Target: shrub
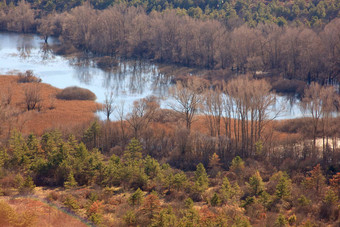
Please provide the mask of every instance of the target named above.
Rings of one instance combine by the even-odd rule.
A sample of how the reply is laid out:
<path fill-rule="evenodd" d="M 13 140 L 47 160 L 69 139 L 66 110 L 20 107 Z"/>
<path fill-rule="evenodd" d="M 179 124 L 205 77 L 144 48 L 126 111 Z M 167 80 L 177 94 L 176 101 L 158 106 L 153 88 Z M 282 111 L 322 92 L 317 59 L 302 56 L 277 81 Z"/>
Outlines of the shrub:
<path fill-rule="evenodd" d="M 160 201 L 158 197 L 155 193 L 150 193 L 145 199 L 145 201 L 140 210 L 143 216 L 147 218 L 150 222 L 152 218 L 153 218 L 159 213 L 161 205 Z"/>
<path fill-rule="evenodd" d="M 246 227 L 250 227 L 251 225 L 249 221 L 246 217 L 238 216 L 234 218 L 234 222 L 233 226 L 239 226 Z"/>
<path fill-rule="evenodd" d="M 235 172 L 236 173 L 240 173 L 244 168 L 245 164 L 241 157 L 237 156 L 234 158 L 233 159 L 231 163 L 230 170 Z"/>
<path fill-rule="evenodd" d="M 91 220 L 94 224 L 98 224 L 102 222 L 102 215 L 100 211 L 101 210 L 102 202 L 95 202 L 88 208 L 87 213 L 87 215 L 90 221 Z"/>
<path fill-rule="evenodd" d="M 20 186 L 19 189 L 19 193 L 22 194 L 32 194 L 34 192 L 35 186 L 35 185 L 31 177 L 29 175 Z"/>
<path fill-rule="evenodd" d="M 59 93 L 58 93 L 56 97 L 59 99 L 68 100 L 94 100 L 96 99 L 96 95 L 92 92 L 90 90 L 78 87 L 68 87 L 64 89 Z"/>
<path fill-rule="evenodd" d="M 49 193 L 47 197 L 47 200 L 52 201 L 57 201 L 58 200 L 60 196 L 58 192 L 54 191 L 53 191 Z"/>
<path fill-rule="evenodd" d="M 187 198 L 185 201 L 185 208 L 190 209 L 194 206 L 194 203 L 192 199 L 191 198 Z"/>
<path fill-rule="evenodd" d="M 25 102 L 27 109 L 27 111 L 38 109 L 38 111 L 40 111 L 42 106 L 41 107 L 41 102 L 42 100 L 40 92 L 40 87 L 37 85 L 39 84 L 33 84 L 25 88 Z"/>
<path fill-rule="evenodd" d="M 336 193 L 332 190 L 328 190 L 323 200 L 323 202 L 320 208 L 320 218 L 326 220 L 326 221 L 333 220 L 337 220 L 339 215 L 339 209 L 340 207 L 338 201 L 339 199 Z"/>
<path fill-rule="evenodd" d="M 71 210 L 75 210 L 79 209 L 79 206 L 75 197 L 71 195 L 69 195 L 65 198 L 64 203 L 64 205 Z"/>
<path fill-rule="evenodd" d="M 219 206 L 221 204 L 221 200 L 217 194 L 218 193 L 214 193 L 213 197 L 211 198 L 210 202 L 212 206 Z"/>
<path fill-rule="evenodd" d="M 311 201 L 305 196 L 303 195 L 299 198 L 298 199 L 298 204 L 301 206 L 306 206 L 310 205 Z"/>
<path fill-rule="evenodd" d="M 155 216 L 156 217 L 152 219 L 152 223 L 151 226 L 176 226 L 177 220 L 177 218 L 171 206 L 167 207 L 169 208 L 165 208 L 161 210 L 159 214 Z"/>
<path fill-rule="evenodd" d="M 128 211 L 127 211 L 123 218 L 125 223 L 129 226 L 137 224 L 136 223 L 136 215 L 134 211 L 130 210 Z"/>
<path fill-rule="evenodd" d="M 275 222 L 275 226 L 279 227 L 283 227 L 287 226 L 288 222 L 288 221 L 284 215 L 283 214 L 279 214 Z"/>
<path fill-rule="evenodd" d="M 272 84 L 273 90 L 274 90 L 278 93 L 283 93 L 298 94 L 301 98 L 301 96 L 303 93 L 305 87 L 305 83 L 302 81 L 296 80 L 292 80 L 280 79 L 278 80 Z"/>
<path fill-rule="evenodd" d="M 295 224 L 297 220 L 297 218 L 295 214 L 291 215 L 288 219 L 289 226 L 290 224 L 291 226 Z"/>
<path fill-rule="evenodd" d="M 20 83 L 40 83 L 41 81 L 41 79 L 36 77 L 36 75 L 35 77 L 32 70 L 28 70 L 24 73 L 20 73 L 18 74 L 18 78 L 17 82 Z"/>

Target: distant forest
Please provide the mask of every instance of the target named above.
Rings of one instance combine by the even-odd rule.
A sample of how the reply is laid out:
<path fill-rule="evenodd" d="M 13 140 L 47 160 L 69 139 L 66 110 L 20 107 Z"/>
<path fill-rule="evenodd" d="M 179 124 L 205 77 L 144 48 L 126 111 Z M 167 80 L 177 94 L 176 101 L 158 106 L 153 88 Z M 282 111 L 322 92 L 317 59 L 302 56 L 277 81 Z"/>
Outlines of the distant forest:
<path fill-rule="evenodd" d="M 23 1 L 16 7 L 7 6 L 0 10 L 0 26 L 3 30 L 21 32 L 37 32 L 43 36 L 47 42 L 49 36 L 57 36 L 63 44 L 57 52 L 61 54 L 77 49 L 96 55 L 104 56 L 151 59 L 160 62 L 176 64 L 184 66 L 212 69 L 225 71 L 235 75 L 248 73 L 265 72 L 291 80 L 299 80 L 309 83 L 313 81 L 323 84 L 338 84 L 340 80 L 340 19 L 336 18 L 325 25 L 318 28 L 311 28 L 305 25 L 297 26 L 293 24 L 280 26 L 275 23 L 260 23 L 254 27 L 239 20 L 226 22 L 214 19 L 196 19 L 185 15 L 184 11 L 178 9 L 147 13 L 142 7 L 128 6 L 121 4 L 97 11 L 89 2 L 62 13 L 54 12 L 45 15 L 40 11 L 32 8 L 30 3 Z M 339 10 L 339 1 L 334 1 L 335 8 Z M 298 91 L 293 87 L 288 87 L 293 94 Z M 327 12 L 327 18 L 331 19 L 333 14 Z"/>
<path fill-rule="evenodd" d="M 293 22 L 297 25 L 302 24 L 310 26 L 320 26 L 339 16 L 340 2 L 336 0 L 327 0 L 323 1 L 317 0 L 308 1 L 306 0 L 280 1 L 276 0 L 272 1 L 266 0 L 187 0 L 90 0 L 91 5 L 96 9 L 105 9 L 111 6 L 124 3 L 128 6 L 142 7 L 148 13 L 155 11 L 162 11 L 170 9 L 177 9 L 182 15 L 188 15 L 194 18 L 202 18 L 217 19 L 226 21 L 231 20 L 243 20 L 253 27 L 260 23 L 274 22 L 279 25 L 282 25 Z M 31 4 L 34 9 L 50 12 L 54 11 L 61 12 L 66 11 L 81 5 L 86 1 L 82 0 L 26 0 Z M 14 5 L 18 4 L 19 0 L 2 0 L 0 7 Z"/>

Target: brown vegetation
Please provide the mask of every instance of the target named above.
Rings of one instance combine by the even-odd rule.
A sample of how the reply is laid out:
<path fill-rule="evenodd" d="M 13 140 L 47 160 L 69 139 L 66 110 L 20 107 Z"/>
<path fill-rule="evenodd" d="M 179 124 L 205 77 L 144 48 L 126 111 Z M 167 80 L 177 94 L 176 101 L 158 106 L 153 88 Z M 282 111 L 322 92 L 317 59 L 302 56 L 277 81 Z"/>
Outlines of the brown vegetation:
<path fill-rule="evenodd" d="M 96 95 L 92 92 L 90 90 L 78 87 L 69 87 L 64 89 L 55 96 L 59 99 L 66 100 L 90 100 L 94 101 L 96 99 Z"/>
<path fill-rule="evenodd" d="M 59 36 L 62 44 L 56 52 L 62 54 L 74 52 L 74 48 L 97 55 L 108 56 L 99 61 L 99 67 L 114 64 L 114 59 L 118 57 L 131 57 L 146 58 L 161 62 L 178 64 L 184 66 L 221 70 L 223 75 L 248 73 L 257 74 L 279 75 L 288 80 L 300 80 L 309 83 L 313 81 L 323 84 L 332 83 L 339 83 L 339 34 L 340 18 L 335 18 L 325 25 L 312 29 L 306 26 L 296 26 L 296 24 L 281 26 L 271 23 L 254 25 L 240 24 L 238 20 L 231 20 L 226 23 L 216 19 L 197 20 L 174 9 L 161 12 L 152 11 L 149 15 L 140 7 L 131 7 L 121 4 L 110 7 L 103 10 L 96 10 L 87 2 L 64 13 L 53 13 L 46 15 L 39 15 L 24 1 L 20 1 L 17 7 L 4 8 L 0 14 L 0 22 L 2 29 L 11 31 L 28 32 L 36 29 L 44 38 L 46 43 L 50 35 Z M 289 89 L 289 83 L 284 81 L 285 85 L 279 86 L 279 90 L 295 90 L 299 89 L 294 85 Z"/>
<path fill-rule="evenodd" d="M 9 105 L 4 105 L 0 108 L 3 115 L 1 129 L 1 136 L 7 136 L 10 129 L 16 129 L 26 134 L 33 133 L 40 135 L 45 131 L 50 129 L 57 128 L 64 130 L 68 130 L 93 120 L 94 116 L 94 113 L 98 108 L 97 104 L 92 101 L 76 101 L 78 100 L 69 101 L 56 99 L 56 94 L 60 93 L 60 89 L 55 88 L 47 84 L 41 83 L 37 84 L 33 83 L 17 83 L 18 77 L 14 76 L 0 76 L 0 85 L 3 89 L 2 97 L 6 99 L 8 104 L 8 94 L 11 97 Z M 36 109 L 38 103 L 39 103 L 38 111 L 24 111 L 30 109 Z M 30 101 L 40 101 L 36 103 Z M 34 96 L 38 94 L 40 96 Z"/>
<path fill-rule="evenodd" d="M 114 101 L 110 93 L 106 94 L 105 111 L 108 118 L 114 107 L 121 121 L 93 121 L 81 130 L 73 129 L 66 116 L 59 121 L 67 124 L 62 134 L 57 131 L 50 131 L 38 137 L 31 134 L 24 137 L 14 129 L 8 135 L 0 151 L 0 193 L 6 196 L 15 197 L 25 194 L 33 194 L 78 215 L 94 224 L 112 226 L 162 225 L 169 226 L 207 226 L 210 222 L 212 226 L 240 224 L 247 226 L 265 223 L 268 227 L 288 223 L 300 225 L 310 221 L 319 225 L 326 223 L 338 225 L 339 221 L 338 191 L 339 148 L 327 146 L 326 152 L 315 155 L 316 147 L 312 148 L 313 129 L 313 118 L 293 122 L 301 128 L 306 127 L 306 133 L 288 125 L 293 121 L 273 121 L 268 115 L 269 106 L 275 101 L 268 82 L 248 77 L 238 77 L 224 84 L 208 85 L 207 81 L 191 77 L 180 81 L 171 91 L 179 105 L 171 110 L 161 110 L 156 97 L 149 97 L 135 102 L 130 112 L 126 113 Z M 18 88 L 32 85 L 32 83 L 17 83 L 15 77 L 4 76 L 0 82 L 14 87 L 13 97 L 4 94 L 2 108 L 15 106 L 22 111 L 16 114 L 30 113 L 34 116 L 43 116 L 62 108 L 62 103 L 68 103 L 66 113 L 78 117 L 77 124 L 84 113 L 70 112 L 74 104 L 81 108 L 81 103 L 96 106 L 92 101 L 69 101 L 54 99 L 53 108 L 44 108 L 44 101 L 48 94 L 57 94 L 60 90 L 45 84 L 38 84 L 43 103 L 41 111 L 26 111 L 23 103 L 25 90 Z M 317 133 L 330 139 L 336 137 L 339 121 L 331 115 L 324 115 L 330 107 L 326 104 L 317 125 Z M 309 95 L 319 91 L 314 84 L 306 89 L 304 101 L 308 107 L 319 99 Z M 322 134 L 326 123 L 336 128 Z M 31 124 L 22 124 L 22 131 L 34 128 Z M 60 187 L 42 190 L 34 185 Z M 45 128 L 50 122 L 40 122 L 40 127 Z M 325 91 L 323 96 L 327 101 L 330 93 Z M 31 119 L 39 123 L 40 117 Z M 335 103 L 322 101 L 331 106 Z M 30 203 L 19 205 L 26 208 Z M 55 119 L 49 115 L 49 121 Z"/>
<path fill-rule="evenodd" d="M 61 226 L 69 227 L 78 226 L 88 226 L 71 215 L 57 209 L 57 208 L 42 202 L 37 199 L 29 198 L 16 198 L 14 199 L 4 199 L 0 200 L 0 209 L 2 213 L 0 220 L 0 226 L 44 226 L 49 227 L 56 226 L 54 227 Z"/>
<path fill-rule="evenodd" d="M 29 70 L 28 70 L 24 73 L 19 73 L 18 76 L 18 83 L 40 83 L 41 81 L 41 79 L 36 77 L 36 76 L 33 75 L 33 71 Z"/>

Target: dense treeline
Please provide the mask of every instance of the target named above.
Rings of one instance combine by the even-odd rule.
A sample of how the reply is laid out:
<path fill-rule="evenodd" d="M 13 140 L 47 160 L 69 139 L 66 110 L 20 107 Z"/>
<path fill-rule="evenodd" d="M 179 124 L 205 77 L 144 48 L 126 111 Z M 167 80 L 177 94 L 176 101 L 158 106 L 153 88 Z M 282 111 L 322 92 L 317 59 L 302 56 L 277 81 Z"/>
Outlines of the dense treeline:
<path fill-rule="evenodd" d="M 59 36 L 63 43 L 62 50 L 70 50 L 70 45 L 94 54 L 127 57 L 136 57 L 147 58 L 162 62 L 175 63 L 188 66 L 202 67 L 212 69 L 229 69 L 235 73 L 258 72 L 271 72 L 276 75 L 281 75 L 289 79 L 297 79 L 309 82 L 316 81 L 322 84 L 338 83 L 340 72 L 340 54 L 339 43 L 340 19 L 334 19 L 319 31 L 300 26 L 279 26 L 271 23 L 260 24 L 254 28 L 245 25 L 229 28 L 217 20 L 198 20 L 181 14 L 175 10 L 167 10 L 162 13 L 154 12 L 147 14 L 142 8 L 128 7 L 121 5 L 99 11 L 94 9 L 88 4 L 77 7 L 68 12 L 61 14 L 54 13 L 37 20 L 35 11 L 31 9 L 28 3 L 21 2 L 18 7 L 0 11 L 0 21 L 2 30 L 24 32 L 37 31 L 45 37 L 46 41 L 50 35 Z"/>
<path fill-rule="evenodd" d="M 127 0 L 123 1 L 113 0 L 90 0 L 89 2 L 97 9 L 105 9 L 111 6 L 123 3 L 128 6 L 143 7 L 147 13 L 154 11 L 162 11 L 170 9 L 178 9 L 181 14 L 189 15 L 194 18 L 212 18 L 224 21 L 232 20 L 233 21 L 237 20 L 246 21 L 249 25 L 254 26 L 259 23 L 269 22 L 273 22 L 277 24 L 282 25 L 293 22 L 296 24 L 305 24 L 309 26 L 319 26 L 335 18 L 339 15 L 340 4 L 337 0 L 317 1 L 296 0 L 292 1 L 270 1 L 248 0 L 239 0 L 227 1 L 213 0 L 207 1 L 175 0 L 157 1 L 149 0 L 135 1 Z M 36 9 L 46 12 L 51 12 L 55 10 L 59 12 L 66 11 L 81 5 L 85 1 L 77 0 L 70 1 L 64 0 L 26 0 Z M 0 7 L 12 6 L 18 4 L 19 0 L 1 0 Z"/>

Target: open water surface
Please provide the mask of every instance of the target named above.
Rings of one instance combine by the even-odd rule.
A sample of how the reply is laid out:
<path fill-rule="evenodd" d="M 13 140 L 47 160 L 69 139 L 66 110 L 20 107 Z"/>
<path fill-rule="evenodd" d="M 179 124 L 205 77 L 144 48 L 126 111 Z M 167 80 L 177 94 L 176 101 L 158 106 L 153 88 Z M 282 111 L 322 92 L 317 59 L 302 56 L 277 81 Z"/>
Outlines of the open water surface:
<path fill-rule="evenodd" d="M 157 65 L 144 61 L 120 61 L 117 66 L 108 71 L 98 68 L 91 59 L 81 59 L 74 57 L 73 58 L 55 55 L 51 49 L 39 36 L 30 34 L 4 33 L 0 33 L 0 74 L 15 74 L 28 70 L 32 70 L 35 75 L 41 78 L 43 82 L 58 88 L 65 88 L 71 86 L 77 86 L 89 89 L 97 95 L 97 102 L 104 102 L 106 93 L 114 92 L 115 104 L 121 105 L 123 103 L 127 113 L 134 101 L 152 95 L 159 97 L 161 101 L 161 107 L 165 108 L 169 108 L 169 103 L 173 101 L 168 96 L 168 90 L 171 85 L 171 76 L 166 76 L 159 72 Z M 279 108 L 286 107 L 277 118 L 282 119 L 293 118 L 303 116 L 295 100 L 284 97 L 278 97 L 276 106 L 273 110 L 273 115 Z M 53 45 L 58 43 L 58 39 L 49 38 L 49 45 Z M 105 119 L 104 113 L 98 113 L 99 117 Z"/>

